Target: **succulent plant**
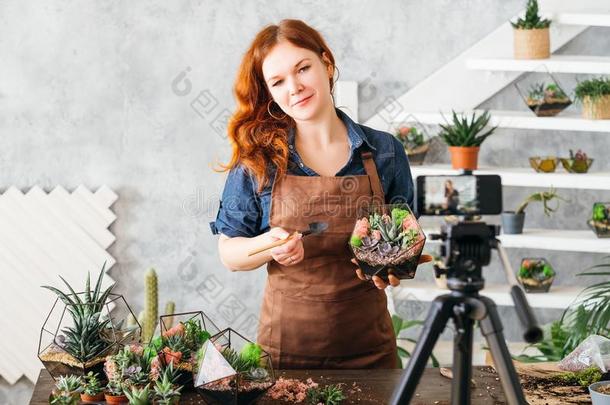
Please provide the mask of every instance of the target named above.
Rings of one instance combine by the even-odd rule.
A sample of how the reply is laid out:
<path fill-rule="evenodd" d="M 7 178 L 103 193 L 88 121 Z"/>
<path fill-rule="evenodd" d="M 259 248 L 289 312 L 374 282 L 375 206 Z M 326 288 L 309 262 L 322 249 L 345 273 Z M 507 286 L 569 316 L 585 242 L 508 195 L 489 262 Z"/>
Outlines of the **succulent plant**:
<path fill-rule="evenodd" d="M 474 112 L 469 120 L 464 114 L 460 116 L 454 111 L 452 111 L 452 121 L 451 125 L 445 118 L 446 125 L 440 124 L 442 131 L 438 134 L 441 138 L 448 146 L 465 147 L 474 147 L 479 146 L 496 130 L 497 126 L 492 127 L 486 131 L 482 132 L 489 122 L 491 117 L 488 111 L 484 111 L 478 118 Z"/>
<path fill-rule="evenodd" d="M 82 387 L 82 378 L 74 375 L 67 375 L 65 376 L 60 376 L 55 385 L 57 389 L 57 391 L 69 393 L 77 392 L 81 392 L 83 388 Z"/>
<path fill-rule="evenodd" d="M 123 382 L 118 379 L 110 379 L 106 386 L 106 392 L 111 395 L 114 396 L 119 396 L 124 394 L 125 387 L 124 386 Z"/>
<path fill-rule="evenodd" d="M 94 373 L 90 370 L 86 375 L 82 377 L 83 392 L 88 395 L 93 396 L 98 394 L 103 391 L 100 381 L 98 377 L 99 373 Z"/>
<path fill-rule="evenodd" d="M 87 273 L 86 285 L 83 293 L 78 294 L 66 280 L 60 276 L 60 278 L 68 288 L 68 294 L 52 286 L 41 286 L 55 293 L 65 305 L 72 318 L 74 326 L 61 329 L 64 336 L 59 342 L 65 351 L 78 360 L 84 363 L 96 357 L 112 344 L 105 333 L 109 323 L 109 319 L 101 319 L 101 313 L 114 284 L 101 292 L 101 285 L 103 276 L 105 272 L 105 262 L 101 269 L 94 291 L 90 287 L 90 277 Z"/>
<path fill-rule="evenodd" d="M 182 358 L 188 359 L 190 357 L 191 351 L 188 347 L 183 336 L 179 335 L 173 335 L 165 338 L 164 343 L 165 347 L 169 348 L 173 353 L 179 352 L 182 354 Z"/>
<path fill-rule="evenodd" d="M 52 405 L 79 405 L 79 398 L 66 392 L 56 393 L 51 395 L 48 402 Z"/>
<path fill-rule="evenodd" d="M 415 127 L 402 126 L 395 131 L 395 137 L 403 144 L 404 148 L 408 150 L 412 150 L 417 148 L 425 144 L 424 134 Z"/>
<path fill-rule="evenodd" d="M 528 93 L 528 99 L 532 101 L 538 102 L 539 101 L 543 101 L 545 96 L 544 85 L 544 83 L 535 83 L 530 86 Z"/>
<path fill-rule="evenodd" d="M 608 220 L 609 218 L 610 213 L 609 213 L 607 208 L 606 207 L 603 203 L 595 203 L 593 207 L 592 220 L 598 222 L 603 222 Z"/>
<path fill-rule="evenodd" d="M 570 158 L 570 159 L 574 159 L 576 161 L 586 161 L 588 157 L 587 158 L 587 154 L 578 149 L 575 155 L 571 149 L 569 150 Z"/>
<path fill-rule="evenodd" d="M 524 18 L 520 18 L 515 22 L 511 22 L 512 26 L 517 29 L 538 29 L 547 28 L 551 25 L 551 20 L 547 19 L 541 19 L 539 15 L 538 3 L 537 0 L 527 0 L 526 13 Z"/>
<path fill-rule="evenodd" d="M 544 262 L 540 260 L 524 260 L 520 268 L 519 273 L 519 277 L 529 279 L 534 279 L 538 281 L 543 281 L 548 279 L 554 276 L 555 272 L 549 264 Z"/>
<path fill-rule="evenodd" d="M 184 333 L 184 337 L 185 343 L 188 348 L 192 350 L 196 350 L 211 337 L 210 333 L 203 329 L 201 325 L 201 320 L 193 318 L 183 323 L 185 332 Z"/>
<path fill-rule="evenodd" d="M 155 393 L 155 403 L 161 405 L 168 405 L 173 404 L 176 398 L 180 397 L 180 392 L 183 387 L 175 387 L 175 383 L 171 376 L 172 374 L 164 372 L 160 377 L 155 383 L 154 389 Z M 167 366 L 166 370 L 170 368 Z"/>
<path fill-rule="evenodd" d="M 152 405 L 151 392 L 149 386 L 145 386 L 142 388 L 140 388 L 133 386 L 130 389 L 125 391 L 125 394 L 128 400 L 130 405 Z"/>

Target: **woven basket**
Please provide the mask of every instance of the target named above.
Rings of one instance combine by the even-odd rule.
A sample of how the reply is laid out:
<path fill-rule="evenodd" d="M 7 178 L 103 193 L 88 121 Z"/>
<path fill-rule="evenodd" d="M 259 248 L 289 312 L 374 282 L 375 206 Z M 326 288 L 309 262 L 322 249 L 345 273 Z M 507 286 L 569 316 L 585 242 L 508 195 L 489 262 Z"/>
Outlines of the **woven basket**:
<path fill-rule="evenodd" d="M 550 57 L 550 44 L 549 27 L 541 29 L 514 29 L 514 59 L 545 59 Z"/>
<path fill-rule="evenodd" d="M 584 97 L 583 102 L 583 108 L 582 112 L 585 119 L 597 120 L 604 119 L 610 119 L 610 95 L 604 95 L 604 96 L 597 98 L 593 100 L 588 96 Z"/>

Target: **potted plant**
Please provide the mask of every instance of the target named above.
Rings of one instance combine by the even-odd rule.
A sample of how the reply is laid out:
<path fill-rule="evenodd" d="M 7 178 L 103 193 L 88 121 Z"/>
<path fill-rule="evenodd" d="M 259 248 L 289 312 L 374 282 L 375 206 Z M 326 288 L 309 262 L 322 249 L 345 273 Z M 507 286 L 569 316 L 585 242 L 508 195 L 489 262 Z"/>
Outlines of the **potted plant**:
<path fill-rule="evenodd" d="M 395 132 L 395 137 L 402 143 L 404 147 L 411 165 L 422 165 L 429 148 L 430 141 L 425 136 L 424 132 L 415 126 L 400 126 Z"/>
<path fill-rule="evenodd" d="M 548 292 L 551 286 L 555 276 L 555 272 L 546 259 L 540 258 L 524 258 L 521 263 L 517 278 L 519 282 L 524 288 L 526 292 Z"/>
<path fill-rule="evenodd" d="M 587 154 L 583 152 L 579 149 L 575 155 L 572 150 L 569 150 L 570 158 L 559 158 L 565 170 L 571 173 L 587 173 L 589 169 L 593 162 L 593 159 L 587 157 Z"/>
<path fill-rule="evenodd" d="M 551 188 L 550 191 L 533 193 L 526 198 L 519 206 L 516 211 L 504 211 L 501 216 L 503 234 L 520 234 L 523 232 L 523 228 L 525 217 L 525 209 L 529 203 L 536 202 L 541 202 L 543 205 L 545 215 L 549 216 L 553 212 L 558 208 L 559 201 L 564 199 L 557 194 L 555 189 Z M 553 200 L 557 200 L 558 204 L 554 207 L 549 207 L 549 202 Z"/>
<path fill-rule="evenodd" d="M 610 237 L 610 203 L 596 202 L 593 206 L 591 219 L 587 221 L 587 222 L 590 227 L 596 234 L 598 238 L 606 238 Z"/>
<path fill-rule="evenodd" d="M 134 386 L 124 392 L 126 396 L 130 405 L 152 405 L 151 394 L 152 394 L 149 386 L 144 386 L 143 388 L 139 388 Z"/>
<path fill-rule="evenodd" d="M 583 81 L 578 83 L 574 91 L 576 100 L 582 102 L 583 106 L 583 118 L 592 120 L 601 119 L 610 119 L 610 78 L 606 77 L 600 77 Z"/>
<path fill-rule="evenodd" d="M 75 375 L 67 375 L 59 377 L 55 384 L 55 388 L 49 397 L 50 403 L 63 404 L 78 404 L 80 393 L 83 389 L 82 386 L 82 381 L 80 377 Z"/>
<path fill-rule="evenodd" d="M 194 377 L 196 390 L 206 403 L 213 404 L 229 404 L 244 405 L 254 403 L 268 391 L 275 383 L 275 378 L 269 354 L 263 350 L 261 346 L 249 340 L 231 328 L 227 328 L 211 338 L 198 350 L 196 364 L 197 372 Z"/>
<path fill-rule="evenodd" d="M 591 396 L 592 404 L 595 405 L 610 405 L 610 381 L 600 381 L 595 383 L 594 383 L 589 386 L 589 391 Z"/>
<path fill-rule="evenodd" d="M 91 288 L 90 278 L 88 273 L 83 292 L 76 292 L 72 286 L 60 276 L 67 288 L 66 292 L 51 286 L 42 286 L 58 296 L 42 328 L 39 341 L 38 357 L 54 379 L 61 375 L 70 374 L 84 376 L 90 371 L 103 376 L 103 364 L 107 355 L 115 353 L 121 345 L 139 339 L 141 329 L 137 326 L 127 327 L 124 322 L 128 314 L 133 315 L 123 297 L 112 293 L 113 284 L 103 291 L 102 280 L 106 269 L 103 265 L 94 288 Z M 109 311 L 113 307 L 113 316 Z"/>
<path fill-rule="evenodd" d="M 485 131 L 483 131 L 488 124 L 491 117 L 488 111 L 484 111 L 478 118 L 474 112 L 470 120 L 463 115 L 459 117 L 453 110 L 452 113 L 452 122 L 450 125 L 445 118 L 446 125 L 440 124 L 442 131 L 438 134 L 444 142 L 448 145 L 451 156 L 452 167 L 455 169 L 477 170 L 478 154 L 480 147 L 484 140 L 494 132 L 497 127 L 493 127 Z"/>
<path fill-rule="evenodd" d="M 547 84 L 543 83 L 535 83 L 530 86 L 526 99 L 526 102 L 531 111 L 540 117 L 555 116 L 572 104 L 571 100 L 561 88 L 555 83 L 551 83 Z"/>
<path fill-rule="evenodd" d="M 512 22 L 514 37 L 514 59 L 545 59 L 550 57 L 550 41 L 549 28 L 551 20 L 540 18 L 537 0 L 527 0 L 525 18 L 519 18 L 516 22 Z"/>
<path fill-rule="evenodd" d="M 117 404 L 124 403 L 128 402 L 127 398 L 124 392 L 125 386 L 124 388 L 123 382 L 119 379 L 112 379 L 107 383 L 105 393 L 104 391 L 105 401 L 109 404 Z"/>
<path fill-rule="evenodd" d="M 364 208 L 360 212 L 350 239 L 349 245 L 360 268 L 367 277 L 379 276 L 386 281 L 390 273 L 400 279 L 413 278 L 416 272 L 417 264 L 425 243 L 425 236 L 414 215 L 410 210 L 407 204 L 396 204 L 392 205 L 375 205 Z"/>
<path fill-rule="evenodd" d="M 80 395 L 82 402 L 99 402 L 104 400 L 104 395 L 102 386 L 97 373 L 94 373 L 90 370 L 87 375 L 83 376 L 83 391 Z"/>

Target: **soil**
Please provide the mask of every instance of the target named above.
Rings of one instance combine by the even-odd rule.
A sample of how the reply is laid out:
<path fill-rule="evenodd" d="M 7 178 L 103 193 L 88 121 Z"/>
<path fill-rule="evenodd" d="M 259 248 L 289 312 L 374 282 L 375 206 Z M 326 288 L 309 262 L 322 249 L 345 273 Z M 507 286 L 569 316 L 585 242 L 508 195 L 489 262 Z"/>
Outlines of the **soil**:
<path fill-rule="evenodd" d="M 610 384 L 605 384 L 607 385 L 603 385 L 596 388 L 595 391 L 606 395 L 610 395 Z"/>
<path fill-rule="evenodd" d="M 571 101 L 565 101 L 565 99 L 548 99 L 543 102 L 528 102 L 529 107 L 537 116 L 541 117 L 554 116 L 558 114 L 570 105 L 571 105 Z"/>

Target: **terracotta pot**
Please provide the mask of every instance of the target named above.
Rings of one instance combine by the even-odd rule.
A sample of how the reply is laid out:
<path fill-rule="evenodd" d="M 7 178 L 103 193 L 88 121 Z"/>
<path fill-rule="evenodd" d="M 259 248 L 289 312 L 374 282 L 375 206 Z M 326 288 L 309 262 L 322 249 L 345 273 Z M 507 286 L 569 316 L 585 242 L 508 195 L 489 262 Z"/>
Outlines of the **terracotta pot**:
<path fill-rule="evenodd" d="M 544 28 L 540 29 L 514 29 L 514 59 L 545 59 L 550 57 L 550 43 L 549 28 Z"/>
<path fill-rule="evenodd" d="M 453 169 L 459 169 L 476 170 L 478 166 L 478 154 L 480 147 L 463 147 L 449 146 L 449 151 L 451 155 L 451 161 Z"/>
<path fill-rule="evenodd" d="M 99 402 L 103 401 L 105 397 L 103 392 L 101 392 L 94 396 L 83 393 L 80 394 L 81 401 L 86 402 Z"/>
<path fill-rule="evenodd" d="M 583 102 L 583 108 L 582 112 L 585 119 L 597 120 L 602 119 L 610 119 L 610 95 L 606 95 L 592 100 L 589 96 L 584 97 Z"/>
<path fill-rule="evenodd" d="M 127 403 L 128 401 L 127 397 L 124 395 L 119 395 L 117 396 L 106 393 L 105 394 L 104 393 L 105 399 L 108 404 L 116 404 Z"/>

